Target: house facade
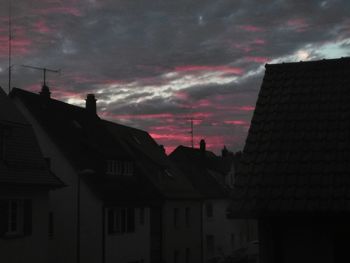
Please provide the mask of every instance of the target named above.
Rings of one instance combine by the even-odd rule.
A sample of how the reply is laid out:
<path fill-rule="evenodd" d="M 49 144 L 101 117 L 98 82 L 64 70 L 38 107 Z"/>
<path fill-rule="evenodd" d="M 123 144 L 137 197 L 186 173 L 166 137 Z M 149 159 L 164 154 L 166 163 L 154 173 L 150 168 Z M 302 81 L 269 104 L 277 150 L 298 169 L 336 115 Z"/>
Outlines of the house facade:
<path fill-rule="evenodd" d="M 193 213 L 192 217 L 200 216 L 200 197 L 181 174 L 167 159 L 165 154 L 146 132 L 100 119 L 96 113 L 96 100 L 92 94 L 88 95 L 85 108 L 74 106 L 51 98 L 49 89 L 47 87 L 37 94 L 18 89 L 13 89 L 11 96 L 33 127 L 43 153 L 50 162 L 51 170 L 67 183 L 67 187 L 51 194 L 50 199 L 51 214 L 54 225 L 49 244 L 50 262 L 119 262 L 123 263 L 174 262 L 182 262 L 186 250 L 191 262 L 200 262 L 200 227 L 195 224 L 186 231 L 172 231 L 174 217 L 167 218 L 169 210 L 190 208 Z M 180 239 L 188 242 L 175 242 Z"/>
<path fill-rule="evenodd" d="M 202 205 L 202 232 L 203 262 L 209 262 L 226 258 L 233 257 L 237 251 L 243 251 L 245 255 L 249 250 L 249 256 L 252 258 L 257 257 L 257 250 L 252 250 L 253 242 L 257 240 L 257 224 L 255 220 L 243 220 L 239 219 L 235 220 L 227 217 L 227 210 L 230 204 L 229 196 L 234 178 L 234 157 L 233 153 L 229 153 L 225 147 L 223 154 L 220 158 L 212 152 L 206 150 L 205 140 L 202 140 L 199 149 L 182 146 L 177 147 L 170 155 L 170 159 L 174 161 L 188 178 L 192 184 L 204 197 Z"/>
<path fill-rule="evenodd" d="M 52 174 L 48 168 L 40 150 L 31 126 L 24 118 L 0 87 L 0 254 L 1 262 L 8 262 L 18 263 L 27 262 L 34 262 L 43 263 L 48 261 L 48 246 L 50 221 L 49 220 L 49 191 L 65 186 L 57 177 Z"/>
<path fill-rule="evenodd" d="M 269 263 L 306 262 L 337 263 L 349 261 L 349 200 L 349 170 L 350 128 L 349 124 L 350 110 L 348 100 L 350 96 L 349 86 L 350 82 L 350 58 L 267 65 L 258 100 L 242 156 L 242 160 L 235 183 L 230 212 L 233 218 L 257 218 L 259 223 L 260 261 Z"/>

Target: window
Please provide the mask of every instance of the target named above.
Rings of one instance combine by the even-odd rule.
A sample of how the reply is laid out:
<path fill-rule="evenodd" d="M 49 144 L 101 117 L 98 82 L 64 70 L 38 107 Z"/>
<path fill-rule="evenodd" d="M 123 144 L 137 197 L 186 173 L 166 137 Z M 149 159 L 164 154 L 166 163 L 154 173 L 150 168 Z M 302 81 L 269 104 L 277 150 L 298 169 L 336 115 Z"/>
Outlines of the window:
<path fill-rule="evenodd" d="M 14 236 L 29 235 L 31 234 L 32 220 L 32 213 L 31 200 L 15 199 L 9 199 L 5 200 L 0 200 L 0 236 Z"/>
<path fill-rule="evenodd" d="M 145 211 L 144 207 L 141 207 L 139 211 L 140 225 L 144 225 L 145 219 Z"/>
<path fill-rule="evenodd" d="M 235 234 L 233 233 L 231 233 L 230 241 L 232 250 L 236 249 L 235 248 Z"/>
<path fill-rule="evenodd" d="M 129 175 L 133 175 L 134 171 L 133 170 L 134 166 L 133 168 L 133 163 L 131 162 L 124 162 L 124 175 L 131 176 Z"/>
<path fill-rule="evenodd" d="M 127 161 L 109 160 L 107 160 L 107 166 L 106 173 L 110 175 L 119 175 L 132 176 L 134 173 L 134 166 L 133 162 Z"/>
<path fill-rule="evenodd" d="M 190 261 L 190 248 L 186 248 L 185 263 L 189 263 Z"/>
<path fill-rule="evenodd" d="M 186 206 L 185 213 L 186 227 L 190 227 L 190 209 L 191 208 L 187 207 Z"/>
<path fill-rule="evenodd" d="M 206 235 L 206 242 L 207 252 L 211 255 L 213 255 L 215 249 L 214 240 L 214 236 L 212 235 Z"/>
<path fill-rule="evenodd" d="M 212 203 L 209 202 L 205 204 L 205 206 L 206 214 L 207 218 L 212 218 L 213 216 L 213 207 Z"/>
<path fill-rule="evenodd" d="M 173 220 L 174 222 L 173 221 L 174 225 L 174 228 L 177 228 L 178 226 L 178 215 L 179 217 L 178 212 L 179 214 L 178 208 L 174 208 Z"/>
<path fill-rule="evenodd" d="M 49 219 L 48 232 L 49 238 L 53 238 L 54 234 L 54 221 L 53 212 L 49 212 Z"/>
<path fill-rule="evenodd" d="M 135 209 L 133 208 L 112 208 L 108 210 L 108 232 L 109 234 L 118 233 L 122 234 L 123 233 L 130 233 L 135 232 Z"/>

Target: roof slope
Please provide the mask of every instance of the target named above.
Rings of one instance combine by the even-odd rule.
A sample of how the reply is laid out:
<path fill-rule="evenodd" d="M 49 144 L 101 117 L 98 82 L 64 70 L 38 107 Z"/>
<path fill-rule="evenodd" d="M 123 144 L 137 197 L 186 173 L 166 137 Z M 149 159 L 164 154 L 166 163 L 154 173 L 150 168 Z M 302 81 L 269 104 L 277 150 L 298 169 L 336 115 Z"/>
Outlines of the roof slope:
<path fill-rule="evenodd" d="M 64 184 L 55 176 L 48 169 L 39 147 L 32 129 L 19 111 L 6 95 L 0 87 L 0 136 L 3 136 L 3 144 L 4 158 L 0 162 L 0 186 L 17 185 L 35 186 L 56 187 L 60 187 Z"/>
<path fill-rule="evenodd" d="M 93 175 L 85 176 L 92 186 L 106 201 L 117 202 L 125 200 L 160 199 L 164 197 L 185 197 L 181 192 L 186 185 L 182 185 L 180 189 L 175 187 L 177 180 L 171 180 L 169 188 L 164 187 L 164 182 L 158 183 L 158 176 L 160 171 L 164 172 L 166 157 L 159 153 L 159 147 L 149 135 L 144 131 L 102 120 L 96 114 L 92 114 L 83 108 L 52 99 L 43 102 L 40 95 L 14 88 L 11 95 L 19 98 L 40 123 L 47 133 L 75 168 L 77 172 L 87 170 L 94 171 Z M 106 174 L 106 160 L 132 161 L 136 167 L 135 176 L 111 176 Z M 175 189 L 171 195 L 172 187 Z"/>
<path fill-rule="evenodd" d="M 255 216 L 288 212 L 317 212 L 350 211 L 350 70 L 350 58 L 271 65 L 266 65 L 266 70 L 248 135 L 242 157 L 242 162 L 238 171 L 231 210 L 238 215 L 251 215 Z"/>
<path fill-rule="evenodd" d="M 206 198 L 224 198 L 228 196 L 228 188 L 224 182 L 224 177 L 230 167 L 225 160 L 217 156 L 213 153 L 209 151 L 205 151 L 205 156 L 200 149 L 196 149 L 180 145 L 169 155 L 170 159 L 175 162 L 187 177 L 194 187 Z"/>

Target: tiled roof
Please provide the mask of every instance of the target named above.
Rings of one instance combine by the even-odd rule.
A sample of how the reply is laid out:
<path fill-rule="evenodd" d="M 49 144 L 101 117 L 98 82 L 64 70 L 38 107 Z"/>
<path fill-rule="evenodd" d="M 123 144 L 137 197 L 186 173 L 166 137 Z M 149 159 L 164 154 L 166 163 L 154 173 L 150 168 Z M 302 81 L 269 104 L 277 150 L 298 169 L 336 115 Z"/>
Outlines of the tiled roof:
<path fill-rule="evenodd" d="M 36 94 L 19 89 L 13 89 L 12 96 L 19 98 L 40 123 L 57 146 L 64 154 L 77 171 L 91 170 L 96 172 L 86 178 L 92 186 L 106 201 L 111 201 L 158 199 L 163 197 L 180 198 L 185 198 L 187 193 L 193 196 L 193 189 L 189 190 L 185 182 L 181 185 L 176 185 L 183 180 L 177 178 L 164 181 L 160 175 L 168 165 L 166 155 L 161 153 L 159 147 L 147 132 L 140 130 L 106 121 L 80 107 L 68 104 L 54 99 L 50 99 L 43 103 L 41 96 Z M 117 160 L 134 162 L 136 166 L 135 176 L 111 176 L 106 174 L 106 160 Z"/>
<path fill-rule="evenodd" d="M 224 181 L 224 177 L 230 168 L 227 164 L 226 159 L 225 160 L 209 151 L 205 151 L 205 154 L 199 149 L 187 147 L 181 145 L 176 148 L 169 156 L 171 160 L 175 162 L 187 177 L 194 187 L 206 198 L 224 198 L 228 196 L 228 188 Z M 232 159 L 230 163 L 232 164 Z"/>
<path fill-rule="evenodd" d="M 270 65 L 266 65 L 266 70 L 243 153 L 233 193 L 233 200 L 231 208 L 232 214 L 258 216 L 271 214 L 309 212 L 321 213 L 350 211 L 350 80 L 350 58 Z"/>
<path fill-rule="evenodd" d="M 4 134 L 4 158 L 0 162 L 0 186 L 17 185 L 34 186 L 57 187 L 63 186 L 63 183 L 54 175 L 48 169 L 38 145 L 36 138 L 30 126 L 15 106 L 0 87 L 0 129 L 2 129 Z"/>

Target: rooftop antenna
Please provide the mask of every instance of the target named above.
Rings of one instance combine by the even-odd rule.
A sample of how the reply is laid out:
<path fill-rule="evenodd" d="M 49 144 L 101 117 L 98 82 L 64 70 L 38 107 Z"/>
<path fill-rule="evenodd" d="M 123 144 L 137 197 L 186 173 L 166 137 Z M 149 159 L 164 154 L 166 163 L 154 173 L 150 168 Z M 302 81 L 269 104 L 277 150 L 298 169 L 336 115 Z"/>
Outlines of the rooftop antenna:
<path fill-rule="evenodd" d="M 191 117 L 190 122 L 191 127 L 190 125 L 191 129 L 190 132 L 191 138 L 191 147 L 194 148 L 194 136 L 193 121 L 193 117 Z"/>
<path fill-rule="evenodd" d="M 39 67 L 27 65 L 22 65 L 22 67 L 24 67 L 38 70 L 42 70 L 43 72 L 43 86 L 46 86 L 46 72 L 59 73 L 62 71 L 60 69 L 56 70 L 50 69 L 43 67 Z"/>
<path fill-rule="evenodd" d="M 11 0 L 9 0 L 9 8 L 8 27 L 8 49 L 9 53 L 8 60 L 8 74 L 9 72 L 8 79 L 8 90 L 9 94 L 11 90 L 11 86 L 12 68 L 12 30 L 12 4 Z"/>
<path fill-rule="evenodd" d="M 188 120 L 190 120 L 190 133 L 189 131 L 191 138 L 191 147 L 194 148 L 194 123 L 195 119 L 192 117 Z M 197 119 L 195 120 L 201 121 L 201 119 Z"/>

